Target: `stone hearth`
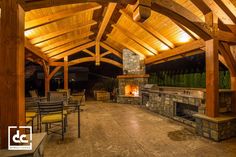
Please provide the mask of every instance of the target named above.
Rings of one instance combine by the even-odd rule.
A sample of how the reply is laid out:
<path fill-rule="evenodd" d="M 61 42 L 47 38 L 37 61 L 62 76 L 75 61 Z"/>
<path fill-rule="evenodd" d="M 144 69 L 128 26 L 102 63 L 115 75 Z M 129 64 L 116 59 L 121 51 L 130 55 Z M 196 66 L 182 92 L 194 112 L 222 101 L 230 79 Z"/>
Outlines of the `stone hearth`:
<path fill-rule="evenodd" d="M 120 75 L 116 78 L 118 78 L 119 86 L 119 94 L 117 100 L 118 103 L 131 104 L 136 104 L 136 105 L 140 104 L 141 99 L 140 95 L 140 91 L 143 86 L 148 83 L 148 79 L 149 75 L 145 74 L 145 66 L 143 61 L 140 57 L 140 56 L 127 49 L 124 49 L 123 52 L 123 75 Z"/>
<path fill-rule="evenodd" d="M 148 79 L 149 75 L 145 75 L 147 74 L 143 75 L 121 75 L 117 77 L 119 81 L 119 95 L 117 101 L 118 103 L 133 104 L 139 105 L 141 100 L 140 94 L 140 90 L 144 85 L 148 83 Z M 128 93 L 126 93 L 126 87 L 128 86 L 133 86 L 138 87 L 135 90 L 133 94 L 132 95 L 132 91 Z M 135 91 L 137 90 L 138 88 L 138 91 Z"/>

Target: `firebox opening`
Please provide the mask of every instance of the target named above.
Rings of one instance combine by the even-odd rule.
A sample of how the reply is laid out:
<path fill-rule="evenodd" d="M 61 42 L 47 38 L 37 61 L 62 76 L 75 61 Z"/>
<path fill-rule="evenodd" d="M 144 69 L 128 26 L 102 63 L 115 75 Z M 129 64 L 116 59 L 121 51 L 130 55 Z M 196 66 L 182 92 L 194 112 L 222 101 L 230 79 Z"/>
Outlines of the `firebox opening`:
<path fill-rule="evenodd" d="M 194 122 L 195 120 L 196 119 L 192 116 L 198 112 L 198 108 L 199 107 L 188 104 L 176 102 L 176 116 L 183 118 L 187 120 L 192 121 Z"/>
<path fill-rule="evenodd" d="M 139 95 L 139 86 L 135 85 L 126 85 L 125 88 L 125 95 L 127 96 L 131 96 L 138 97 Z"/>

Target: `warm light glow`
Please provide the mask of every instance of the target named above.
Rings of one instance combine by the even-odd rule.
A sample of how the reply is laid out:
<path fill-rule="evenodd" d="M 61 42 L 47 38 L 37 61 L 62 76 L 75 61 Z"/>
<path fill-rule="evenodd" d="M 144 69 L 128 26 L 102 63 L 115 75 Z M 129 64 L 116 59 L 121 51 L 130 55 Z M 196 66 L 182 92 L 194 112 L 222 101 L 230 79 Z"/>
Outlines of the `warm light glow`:
<path fill-rule="evenodd" d="M 39 43 L 34 46 L 41 48 L 42 46 L 43 48 L 44 43 Z"/>
<path fill-rule="evenodd" d="M 139 96 L 139 87 L 136 85 L 126 85 L 125 88 L 125 95 L 128 96 Z"/>
<path fill-rule="evenodd" d="M 191 38 L 188 34 L 184 33 L 182 33 L 178 40 L 180 41 L 178 42 L 184 43 L 189 42 Z"/>
<path fill-rule="evenodd" d="M 163 44 L 162 43 L 160 50 L 162 51 L 171 49 L 169 47 Z"/>
<path fill-rule="evenodd" d="M 30 38 L 30 36 L 32 33 L 33 32 L 29 30 L 24 32 L 25 37 Z"/>

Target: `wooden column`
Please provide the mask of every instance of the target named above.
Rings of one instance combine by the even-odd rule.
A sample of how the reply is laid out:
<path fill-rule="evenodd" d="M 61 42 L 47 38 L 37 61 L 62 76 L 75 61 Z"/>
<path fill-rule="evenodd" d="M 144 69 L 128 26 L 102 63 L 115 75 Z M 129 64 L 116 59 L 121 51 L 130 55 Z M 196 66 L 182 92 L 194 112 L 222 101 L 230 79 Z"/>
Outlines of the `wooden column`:
<path fill-rule="evenodd" d="M 64 89 L 68 90 L 68 57 L 64 57 Z"/>
<path fill-rule="evenodd" d="M 233 76 L 231 73 L 231 89 L 234 91 L 232 95 L 232 109 L 235 114 L 236 112 L 236 76 Z M 230 46 L 230 48 L 232 55 L 234 58 L 232 59 L 236 60 L 236 46 Z"/>
<path fill-rule="evenodd" d="M 47 96 L 47 94 L 50 90 L 50 76 L 49 78 L 50 67 L 48 66 L 46 66 L 46 70 L 44 72 L 45 76 L 44 74 L 45 78 L 45 96 Z"/>
<path fill-rule="evenodd" d="M 95 60 L 96 58 L 95 63 L 96 66 L 100 66 L 100 62 L 101 58 L 100 53 L 100 42 L 98 41 L 96 41 L 96 48 L 95 52 L 96 50 L 95 55 Z"/>
<path fill-rule="evenodd" d="M 219 104 L 219 69 L 218 50 L 218 40 L 214 39 L 212 39 L 207 41 L 206 42 L 206 115 L 210 117 L 216 117 L 218 116 Z"/>
<path fill-rule="evenodd" d="M 25 85 L 24 81 L 25 81 L 24 75 L 25 75 L 24 65 L 25 61 L 24 50 L 24 19 L 25 15 L 23 10 L 20 5 L 18 5 L 16 0 L 4 0 L 1 4 L 1 15 L 0 38 L 0 80 L 1 84 L 0 89 L 0 107 L 1 143 L 1 148 L 6 148 L 8 140 L 8 126 L 16 126 L 25 125 Z"/>

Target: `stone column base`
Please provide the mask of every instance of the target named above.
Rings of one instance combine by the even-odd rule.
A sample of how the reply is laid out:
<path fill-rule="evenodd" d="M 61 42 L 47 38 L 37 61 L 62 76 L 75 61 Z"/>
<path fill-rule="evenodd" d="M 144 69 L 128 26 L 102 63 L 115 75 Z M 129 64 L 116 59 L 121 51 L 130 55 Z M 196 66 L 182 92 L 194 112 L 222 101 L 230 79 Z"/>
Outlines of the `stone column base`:
<path fill-rule="evenodd" d="M 196 131 L 198 135 L 202 136 L 215 141 L 219 141 L 223 140 L 236 136 L 236 116 L 224 115 L 220 115 L 219 117 L 213 118 L 207 116 L 202 114 L 195 114 L 194 116 L 196 119 Z"/>

